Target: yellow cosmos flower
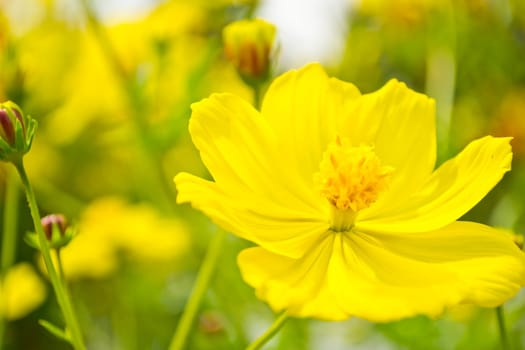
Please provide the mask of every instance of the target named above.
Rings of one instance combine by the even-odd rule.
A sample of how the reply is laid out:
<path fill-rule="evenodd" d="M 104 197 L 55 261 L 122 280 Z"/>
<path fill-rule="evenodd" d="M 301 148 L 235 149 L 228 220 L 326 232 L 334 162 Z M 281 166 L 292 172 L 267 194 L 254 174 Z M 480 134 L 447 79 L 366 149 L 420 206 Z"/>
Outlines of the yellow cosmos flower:
<path fill-rule="evenodd" d="M 436 150 L 434 101 L 393 79 L 375 93 L 362 94 L 351 84 L 328 77 L 319 65 L 311 64 L 297 71 L 288 72 L 275 80 L 267 92 L 260 113 L 245 101 L 231 94 L 216 94 L 194 105 L 189 127 L 192 138 L 214 180 L 207 181 L 186 173 L 174 177 L 179 191 L 178 202 L 189 202 L 227 230 L 258 245 L 241 252 L 237 260 L 243 277 L 275 311 L 286 310 L 291 316 L 338 320 L 354 316 L 374 321 L 387 321 L 419 314 L 437 316 L 448 306 L 469 303 L 490 307 L 498 305 L 514 295 L 525 282 L 525 256 L 507 234 L 485 225 L 457 220 L 484 197 L 510 169 L 512 155 L 508 138 L 485 137 L 474 141 L 455 157 L 435 169 Z"/>

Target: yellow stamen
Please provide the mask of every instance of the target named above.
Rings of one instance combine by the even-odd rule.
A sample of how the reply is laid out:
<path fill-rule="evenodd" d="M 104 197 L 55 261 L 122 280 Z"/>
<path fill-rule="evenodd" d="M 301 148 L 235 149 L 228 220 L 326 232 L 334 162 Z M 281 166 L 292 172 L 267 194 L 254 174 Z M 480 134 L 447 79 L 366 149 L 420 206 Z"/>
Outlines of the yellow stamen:
<path fill-rule="evenodd" d="M 313 176 L 321 194 L 333 205 L 333 230 L 342 231 L 350 229 L 356 216 L 357 212 L 368 207 L 377 200 L 379 196 L 387 187 L 393 168 L 382 165 L 372 147 L 364 145 L 354 146 L 345 138 L 337 137 L 335 141 L 328 145 L 320 165 L 320 171 Z"/>

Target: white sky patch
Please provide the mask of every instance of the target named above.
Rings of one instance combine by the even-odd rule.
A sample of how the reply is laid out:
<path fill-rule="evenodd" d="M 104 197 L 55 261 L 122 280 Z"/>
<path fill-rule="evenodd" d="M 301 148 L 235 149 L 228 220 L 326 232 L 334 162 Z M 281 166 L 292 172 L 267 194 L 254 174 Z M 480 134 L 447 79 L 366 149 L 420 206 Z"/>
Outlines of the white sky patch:
<path fill-rule="evenodd" d="M 278 29 L 278 37 L 281 47 L 279 68 L 286 69 L 300 67 L 309 62 L 316 61 L 327 64 L 336 63 L 339 58 L 344 47 L 347 28 L 347 21 L 351 0 L 265 0 L 261 5 L 258 11 L 258 16 L 275 24 Z"/>
<path fill-rule="evenodd" d="M 110 0 L 112 1 L 104 0 L 91 0 L 91 2 L 97 10 L 97 12 L 101 18 L 103 20 L 107 23 L 115 23 L 132 20 L 143 17 L 163 1 L 159 0 Z"/>

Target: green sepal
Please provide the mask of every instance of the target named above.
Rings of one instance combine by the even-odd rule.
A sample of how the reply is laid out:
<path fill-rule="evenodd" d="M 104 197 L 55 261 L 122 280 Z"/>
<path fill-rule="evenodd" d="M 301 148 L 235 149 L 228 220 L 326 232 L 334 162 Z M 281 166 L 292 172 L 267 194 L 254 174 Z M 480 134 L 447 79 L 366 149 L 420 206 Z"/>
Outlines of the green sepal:
<path fill-rule="evenodd" d="M 26 134 L 26 152 L 27 152 L 31 149 L 34 136 L 35 133 L 38 126 L 38 124 L 37 120 L 33 119 L 34 118 L 29 117 L 28 122 Z"/>
<path fill-rule="evenodd" d="M 26 243 L 27 244 L 33 248 L 40 250 L 40 246 L 37 233 L 32 232 L 27 232 L 25 236 L 24 235 L 24 240 Z"/>
<path fill-rule="evenodd" d="M 15 140 L 15 146 L 17 151 L 20 152 L 25 153 L 27 152 L 26 147 L 27 143 L 25 141 L 24 131 L 22 126 L 19 120 L 15 116 L 14 120 Z"/>
<path fill-rule="evenodd" d="M 55 225 L 52 232 L 50 241 L 46 236 L 46 241 L 50 249 L 58 249 L 67 246 L 76 235 L 77 233 L 76 229 L 72 227 L 68 227 L 64 233 L 64 234 L 61 233 L 59 228 Z M 41 250 L 40 242 L 38 236 L 35 232 L 27 232 L 24 237 L 24 241 L 30 246 L 38 250 Z"/>
<path fill-rule="evenodd" d="M 9 154 L 9 153 L 12 148 L 10 145 L 1 138 L 0 139 L 0 155 L 2 159 L 5 158 L 4 155 Z"/>

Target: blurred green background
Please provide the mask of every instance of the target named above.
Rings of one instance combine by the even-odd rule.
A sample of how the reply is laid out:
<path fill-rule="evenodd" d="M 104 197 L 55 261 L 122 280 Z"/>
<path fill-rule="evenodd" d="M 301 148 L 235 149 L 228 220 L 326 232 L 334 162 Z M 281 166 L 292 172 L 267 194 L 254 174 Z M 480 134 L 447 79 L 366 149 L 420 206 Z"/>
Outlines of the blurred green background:
<path fill-rule="evenodd" d="M 452 157 L 471 140 L 484 135 L 513 136 L 513 171 L 465 218 L 512 230 L 520 235 L 525 229 L 525 0 L 434 0 L 290 1 L 286 7 L 275 1 L 194 0 L 146 1 L 132 8 L 126 1 L 89 2 L 70 0 L 1 0 L 0 5 L 0 101 L 13 100 L 40 122 L 33 148 L 26 158 L 26 167 L 35 188 L 42 214 L 63 213 L 79 227 L 80 234 L 64 252 L 65 270 L 89 349 L 166 349 L 180 317 L 211 237 L 218 230 L 205 216 L 187 206 L 176 206 L 173 176 L 181 171 L 208 177 L 187 132 L 190 104 L 215 92 L 232 92 L 252 101 L 252 93 L 223 55 L 221 29 L 234 20 L 263 15 L 277 24 L 282 60 L 276 52 L 275 74 L 319 58 L 332 75 L 353 83 L 366 93 L 375 90 L 394 77 L 437 99 L 439 161 Z M 435 320 L 419 317 L 386 324 L 374 324 L 357 319 L 334 323 L 292 318 L 266 349 L 500 349 L 495 311 L 462 306 Z M 230 235 L 221 253 L 220 261 L 187 344 L 188 349 L 240 349 L 265 330 L 275 317 L 268 307 L 256 299 L 252 290 L 242 282 L 235 260 L 238 252 L 250 244 Z M 30 268 L 13 281 L 29 285 L 38 296 L 30 306 L 26 296 L 14 300 L 13 312 L 5 312 L 3 349 L 69 349 L 37 324 L 40 318 L 62 324 L 61 316 L 37 253 L 23 242 L 23 234 L 33 228 L 20 188 L 12 203 L 19 208 L 18 234 L 14 263 Z M 521 293 L 505 305 L 507 325 L 514 349 L 525 349 L 525 293 Z M 8 184 L 17 183 L 8 164 L 0 164 L 0 194 L 2 210 L 6 205 L 5 194 Z M 306 6 L 327 10 L 316 14 L 325 21 L 309 22 Z M 312 45 L 312 51 L 296 49 Z M 42 282 L 46 288 L 37 293 Z"/>

